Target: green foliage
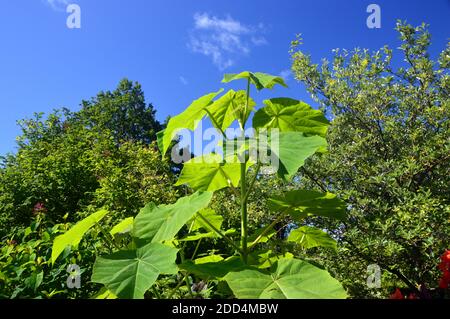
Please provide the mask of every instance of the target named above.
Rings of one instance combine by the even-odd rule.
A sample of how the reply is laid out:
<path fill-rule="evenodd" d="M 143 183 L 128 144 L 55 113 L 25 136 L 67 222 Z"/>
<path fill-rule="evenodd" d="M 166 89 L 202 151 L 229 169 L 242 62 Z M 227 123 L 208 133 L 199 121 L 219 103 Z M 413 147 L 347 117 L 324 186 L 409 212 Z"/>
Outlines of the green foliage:
<path fill-rule="evenodd" d="M 64 250 L 68 246 L 77 246 L 86 232 L 92 227 L 100 221 L 109 211 L 101 210 L 93 214 L 80 221 L 69 230 L 65 233 L 56 237 L 53 244 L 52 251 L 51 260 L 53 264 L 58 257 Z"/>
<path fill-rule="evenodd" d="M 315 218 L 308 222 L 328 231 L 339 241 L 339 253 L 332 258 L 323 259 L 355 297 L 386 296 L 397 287 L 404 287 L 417 294 L 419 285 L 433 288 L 437 286 L 439 273 L 436 267 L 438 256 L 448 247 L 450 228 L 449 184 L 450 122 L 450 79 L 449 72 L 450 42 L 437 59 L 433 60 L 428 51 L 431 37 L 425 25 L 415 27 L 399 22 L 397 26 L 401 41 L 400 50 L 402 55 L 395 58 L 405 62 L 398 67 L 393 56 L 392 50 L 386 47 L 376 52 L 357 49 L 353 51 L 336 50 L 332 61 L 325 61 L 320 65 L 314 64 L 309 56 L 294 47 L 292 51 L 293 72 L 296 78 L 303 83 L 333 120 L 327 135 L 328 153 L 310 158 L 298 177 L 305 186 L 335 193 L 349 204 L 348 219 L 344 222 Z M 381 290 L 368 289 L 366 285 L 366 269 L 369 264 L 377 264 L 383 269 Z"/>
<path fill-rule="evenodd" d="M 56 220 L 74 219 L 77 215 L 84 218 L 72 226 L 67 225 L 52 236 L 46 235 L 47 269 L 36 267 L 28 271 L 24 288 L 11 296 L 36 294 L 49 274 L 58 269 L 61 291 L 42 291 L 39 296 L 50 297 L 57 294 L 98 298 L 135 298 L 232 297 L 246 297 L 238 277 L 248 275 L 247 283 L 258 277 L 260 291 L 252 291 L 253 297 L 314 298 L 341 298 L 347 295 L 339 283 L 324 270 L 299 259 L 287 250 L 293 245 L 277 237 L 277 223 L 300 224 L 311 214 L 341 218 L 344 213 L 342 203 L 330 194 L 314 194 L 295 189 L 285 197 L 273 195 L 278 189 L 273 189 L 265 196 L 252 194 L 255 185 L 275 179 L 261 174 L 262 163 L 250 158 L 250 138 L 243 133 L 256 103 L 250 98 L 250 83 L 254 84 L 258 90 L 284 84 L 281 78 L 261 73 L 244 72 L 237 75 L 225 77 L 224 82 L 242 78 L 247 80 L 247 91 L 229 91 L 220 97 L 222 90 L 204 96 L 196 100 L 182 113 L 170 119 L 162 133 L 145 135 L 133 131 L 132 121 L 136 120 L 138 131 L 153 122 L 139 122 L 134 116 L 154 115 L 152 109 L 146 112 L 141 89 L 123 81 L 116 92 L 101 94 L 78 113 L 66 113 L 66 117 L 50 116 L 51 123 L 36 121 L 37 129 L 33 128 L 22 142 L 18 155 L 10 158 L 2 174 L 18 174 L 16 164 L 28 159 L 26 152 L 45 152 L 34 158 L 38 165 L 42 159 L 50 166 L 43 178 L 54 178 L 53 168 L 48 149 L 72 143 L 70 156 L 59 156 L 58 160 L 72 175 L 69 159 L 85 163 L 83 174 L 94 181 L 80 197 L 84 202 L 66 207 L 68 211 L 53 209 L 52 203 L 71 193 L 66 189 L 52 200 L 40 193 L 34 208 L 35 213 Z M 276 138 L 280 146 L 270 150 L 281 162 L 277 173 L 288 182 L 309 157 L 327 145 L 323 136 L 328 124 L 323 115 L 301 102 L 296 101 L 287 112 L 280 112 L 277 121 L 268 124 L 260 115 L 257 130 L 264 131 L 268 128 L 280 129 L 281 133 L 272 135 L 269 146 Z M 208 116 L 215 128 L 225 137 L 224 130 L 237 120 L 244 143 L 223 159 L 219 154 L 203 154 L 184 164 L 176 183 L 172 180 L 171 167 L 165 156 L 180 129 L 194 130 L 198 120 Z M 69 292 L 65 286 L 68 273 L 62 274 L 69 262 L 73 264 L 82 264 L 83 275 L 90 276 L 91 281 L 78 292 Z M 240 210 L 240 233 L 216 212 L 214 203 L 228 192 L 233 192 L 220 205 Z M 249 225 L 249 208 L 262 202 L 261 211 L 268 216 L 263 224 Z M 308 235 L 309 243 L 326 246 L 328 242 L 311 229 Z M 280 98 L 270 100 L 272 112 L 295 100 Z M 196 193 L 183 186 L 186 196 L 177 199 L 176 187 L 185 183 Z M 158 158 L 160 154 L 148 142 L 157 136 L 163 160 Z M 75 176 L 66 181 L 73 188 L 77 187 Z M 274 203 L 289 207 L 280 212 Z M 61 119 L 66 123 L 62 130 L 57 129 Z M 1 277 L 11 281 L 11 273 Z M 236 142 L 234 136 L 224 142 Z M 28 264 L 20 260 L 20 268 Z M 9 288 L 2 293 L 9 295 Z M 81 261 L 84 253 L 88 257 Z M 294 195 L 302 198 L 293 200 Z"/>
<path fill-rule="evenodd" d="M 266 272 L 254 269 L 243 270 L 236 272 L 230 272 L 224 278 L 230 286 L 237 298 L 256 299 L 291 299 L 320 298 L 335 299 L 346 298 L 346 294 L 337 280 L 332 277 L 325 271 L 304 261 L 296 259 L 287 259 L 283 258 L 278 260 L 270 272 Z"/>
<path fill-rule="evenodd" d="M 202 191 L 214 191 L 231 186 L 238 186 L 240 178 L 240 171 L 239 173 L 240 164 L 236 156 L 228 158 L 228 161 L 222 162 L 222 157 L 218 154 L 208 154 L 200 157 L 195 157 L 184 164 L 183 169 L 176 184 L 174 185 L 179 185 L 188 184 L 192 189 Z"/>
<path fill-rule="evenodd" d="M 325 232 L 319 229 L 313 227 L 307 226 L 303 226 L 291 231 L 287 240 L 297 243 L 301 248 L 307 249 L 317 247 L 323 247 L 330 248 L 336 251 L 337 247 L 336 241 L 332 238 Z"/>
<path fill-rule="evenodd" d="M 145 106 L 143 94 L 139 85 L 123 80 L 114 92 L 101 93 L 90 102 L 84 102 L 82 110 L 73 113 L 65 109 L 52 113 L 45 119 L 42 114 L 36 114 L 34 118 L 20 122 L 23 134 L 18 138 L 18 152 L 14 155 L 9 155 L 4 158 L 0 167 L 0 236 L 6 235 L 6 230 L 17 225 L 28 226 L 33 216 L 33 208 L 36 203 L 44 205 L 46 217 L 56 223 L 62 222 L 67 213 L 69 222 L 77 220 L 79 213 L 90 213 L 103 207 L 120 216 L 133 216 L 150 200 L 157 202 L 172 202 L 176 200 L 177 194 L 173 186 L 173 178 L 169 161 L 160 161 L 160 155 L 154 144 L 147 144 L 156 137 L 150 130 L 158 131 L 162 127 L 154 118 L 154 112 L 151 106 Z"/>
<path fill-rule="evenodd" d="M 163 147 L 161 149 L 162 154 L 166 154 L 171 142 L 174 138 L 176 134 L 179 130 L 184 129 L 194 130 L 199 122 L 203 118 L 206 113 L 206 108 L 211 104 L 213 99 L 219 94 L 223 91 L 222 89 L 216 92 L 210 93 L 197 99 L 183 112 L 171 118 L 166 127 L 162 136 L 161 142 L 158 144 Z"/>
<path fill-rule="evenodd" d="M 312 109 L 310 106 L 303 102 L 288 98 L 276 98 L 264 101 L 265 106 L 257 111 L 253 119 L 253 127 L 257 129 L 262 128 L 277 128 L 282 132 L 288 132 L 292 131 L 316 134 L 321 136 L 325 136 L 329 124 L 328 120 L 324 117 L 323 113 L 317 110 Z"/>
<path fill-rule="evenodd" d="M 205 281 L 227 282 L 236 297 L 248 297 L 241 289 L 239 276 L 249 276 L 246 283 L 251 283 L 261 274 L 265 280 L 262 289 L 272 291 L 273 277 L 280 275 L 282 283 L 293 279 L 302 287 L 293 288 L 288 285 L 280 290 L 292 290 L 282 295 L 287 298 L 338 297 L 346 297 L 345 290 L 325 271 L 286 254 L 290 258 L 285 259 L 264 249 L 256 255 L 251 250 L 269 241 L 275 224 L 268 225 L 253 235 L 249 235 L 247 201 L 260 172 L 261 164 L 250 161 L 248 146 L 246 142 L 236 148 L 234 154 L 227 154 L 224 160 L 220 154 L 202 154 L 185 163 L 176 185 L 188 184 L 193 190 L 215 192 L 229 187 L 233 192 L 233 199 L 237 202 L 235 195 L 239 196 L 241 232 L 240 245 L 230 238 L 234 233 L 233 228 L 226 231 L 221 230 L 222 221 L 218 222 L 214 212 L 207 210 L 208 214 L 197 213 L 196 218 L 188 223 L 187 228 L 188 235 L 172 242 L 176 247 L 181 242 L 180 251 L 182 262 L 179 266 L 186 279 L 191 272 Z M 266 100 L 267 106 L 255 116 L 256 129 L 275 128 L 282 131 L 271 136 L 266 145 L 276 145 L 270 151 L 280 160 L 279 175 L 288 181 L 310 156 L 327 145 L 325 139 L 319 135 L 325 135 L 328 122 L 321 113 L 301 102 L 285 98 Z M 212 100 L 223 90 L 203 96 L 196 100 L 182 113 L 170 119 L 166 130 L 159 135 L 160 145 L 163 154 L 167 152 L 169 143 L 175 138 L 175 133 L 184 128 L 195 130 L 196 121 L 208 116 L 215 127 L 226 139 L 221 145 L 236 141 L 236 138 L 229 139 L 224 132 L 236 119 L 240 125 L 242 141 L 247 141 L 244 131 L 249 116 L 255 104 L 249 95 L 251 82 L 259 89 L 271 88 L 276 84 L 285 85 L 281 78 L 261 73 L 242 72 L 236 75 L 225 75 L 223 83 L 238 79 L 247 79 L 247 88 L 245 94 L 231 90 L 215 101 Z M 284 198 L 272 198 L 272 203 L 288 207 L 281 212 L 273 205 L 274 211 L 280 213 L 275 218 L 275 223 L 289 214 L 295 215 L 298 222 L 312 212 L 342 218 L 346 207 L 331 194 L 317 194 L 317 192 L 295 191 Z M 138 216 L 134 222 L 134 237 L 141 231 L 152 239 L 157 231 L 165 232 L 166 227 L 160 226 L 168 218 L 164 208 L 151 206 L 141 213 L 146 220 L 137 224 Z M 226 251 L 227 259 L 212 252 L 199 259 L 194 259 L 202 240 L 213 238 L 212 231 L 232 247 Z M 278 263 L 279 269 L 273 274 L 250 270 L 238 271 L 253 265 L 263 268 L 269 267 L 271 262 Z M 199 240 L 190 260 L 186 260 L 184 250 L 186 243 L 195 240 Z M 181 225 L 172 218 L 170 222 L 177 226 L 167 235 L 158 239 L 169 240 L 181 229 Z M 280 297 L 282 293 L 270 294 L 254 292 L 251 297 Z M 195 212 L 203 207 L 197 207 L 182 217 L 183 224 L 188 222 Z M 248 168 L 257 163 L 252 180 L 249 184 Z M 195 220 L 201 220 L 206 233 L 198 231 L 200 227 Z M 272 123 L 266 119 L 271 114 L 278 114 Z M 311 283 L 319 279 L 322 283 L 314 289 Z M 315 233 L 317 242 L 329 243 Z M 287 112 L 282 112 L 282 107 L 289 104 Z M 284 277 L 284 267 L 291 275 Z M 180 209 L 176 209 L 175 215 L 181 216 Z"/>
<path fill-rule="evenodd" d="M 207 206 L 211 199 L 213 193 L 207 192 L 201 193 L 197 192 L 192 195 L 180 198 L 175 204 L 169 205 L 161 205 L 157 206 L 151 205 L 147 205 L 136 217 L 134 221 L 133 232 L 133 236 L 141 241 L 154 242 L 161 242 L 171 240 L 179 231 L 193 216 L 197 212 Z"/>
<path fill-rule="evenodd" d="M 143 298 L 145 293 L 154 283 L 161 273 L 168 274 L 178 273 L 175 261 L 177 253 L 177 249 L 158 243 L 150 243 L 134 250 L 121 250 L 110 255 L 97 258 L 93 271 L 92 281 L 104 284 L 108 290 L 113 292 L 117 296 L 121 298 L 135 298 L 139 299 Z"/>
<path fill-rule="evenodd" d="M 247 79 L 249 84 L 251 82 L 259 90 L 266 88 L 271 89 L 277 84 L 287 87 L 283 79 L 283 78 L 259 72 L 251 72 L 245 71 L 238 74 L 225 74 L 222 82 L 225 83 L 236 80 L 241 79 Z"/>
<path fill-rule="evenodd" d="M 87 282 L 87 276 L 92 270 L 92 265 L 95 259 L 95 252 L 103 252 L 103 246 L 97 232 L 92 231 L 85 235 L 87 240 L 80 243 L 77 248 L 68 246 L 55 263 L 51 262 L 52 244 L 54 239 L 72 226 L 68 223 L 54 225 L 44 218 L 46 216 L 38 215 L 32 222 L 29 227 L 23 228 L 16 227 L 11 230 L 11 235 L 3 238 L 0 250 L 0 298 L 35 298 L 39 299 L 46 298 L 85 298 L 93 294 L 99 289 L 98 285 Z M 69 289 L 66 285 L 66 281 L 69 275 L 67 268 L 69 264 L 77 264 L 80 268 L 80 273 L 83 283 L 79 289 Z"/>
<path fill-rule="evenodd" d="M 284 193 L 283 195 L 274 197 L 269 200 L 269 208 L 274 211 L 281 211 L 290 215 L 295 219 L 301 219 L 311 215 L 316 215 L 335 218 L 336 219 L 344 219 L 346 210 L 345 203 L 338 199 L 335 194 L 327 193 L 323 193 L 315 191 L 303 190 L 294 190 Z"/>

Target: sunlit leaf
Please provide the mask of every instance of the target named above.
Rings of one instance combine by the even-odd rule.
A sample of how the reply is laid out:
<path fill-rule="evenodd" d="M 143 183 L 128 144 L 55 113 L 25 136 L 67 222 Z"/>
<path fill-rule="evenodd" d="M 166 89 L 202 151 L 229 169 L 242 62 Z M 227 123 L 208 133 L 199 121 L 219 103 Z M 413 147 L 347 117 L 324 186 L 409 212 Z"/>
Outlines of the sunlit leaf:
<path fill-rule="evenodd" d="M 336 242 L 330 235 L 323 231 L 319 229 L 313 227 L 307 226 L 303 226 L 299 228 L 292 230 L 289 235 L 287 240 L 293 242 L 297 243 L 301 247 L 307 249 L 315 247 L 321 247 L 330 248 L 337 251 L 337 246 Z"/>
<path fill-rule="evenodd" d="M 247 269 L 240 271 L 229 272 L 224 278 L 237 298 L 246 299 L 317 299 L 321 298 L 334 299 L 346 298 L 346 293 L 341 284 L 326 271 L 302 260 L 281 258 L 274 266 L 271 272 L 262 271 L 255 269 Z"/>
<path fill-rule="evenodd" d="M 332 193 L 325 193 L 309 190 L 295 190 L 283 193 L 283 195 L 270 198 L 268 202 L 270 210 L 289 213 L 293 218 L 298 219 L 304 218 L 308 215 L 316 215 L 339 219 L 345 219 L 346 204 Z"/>
<path fill-rule="evenodd" d="M 270 129 L 271 128 L 277 128 L 282 132 L 294 131 L 325 136 L 326 134 L 329 123 L 321 111 L 315 110 L 305 103 L 300 101 L 288 98 L 276 98 L 264 101 L 265 106 L 256 112 L 253 119 L 253 126 L 255 129 L 262 128 Z"/>
<path fill-rule="evenodd" d="M 194 214 L 208 205 L 211 199 L 213 194 L 209 192 L 197 192 L 192 195 L 180 198 L 176 203 L 169 205 L 163 205 L 155 206 L 154 204 L 146 205 L 134 219 L 133 232 L 133 236 L 141 241 L 152 242 L 160 242 L 172 239 L 186 223 L 192 218 Z"/>
<path fill-rule="evenodd" d="M 53 264 L 58 257 L 64 250 L 68 246 L 77 246 L 81 240 L 83 236 L 88 230 L 102 219 L 108 212 L 107 210 L 99 210 L 80 221 L 65 233 L 56 237 L 53 243 L 52 249 L 51 260 Z"/>
<path fill-rule="evenodd" d="M 222 89 L 220 90 L 203 96 L 196 100 L 188 107 L 181 113 L 171 118 L 170 119 L 165 130 L 158 135 L 158 145 L 163 155 L 167 152 L 171 142 L 175 137 L 177 132 L 183 129 L 195 130 L 197 123 L 203 118 L 206 113 L 205 109 L 212 101 L 215 97 L 223 91 Z"/>
<path fill-rule="evenodd" d="M 188 184 L 193 189 L 199 191 L 214 191 L 231 186 L 238 186 L 240 178 L 240 164 L 236 156 L 229 158 L 228 161 L 222 161 L 222 156 L 218 154 L 208 154 L 202 156 L 196 157 L 185 163 L 176 185 Z"/>
<path fill-rule="evenodd" d="M 120 298 L 132 299 L 139 299 L 144 297 L 144 293 L 150 288 L 157 279 L 160 274 L 173 274 L 177 273 L 178 269 L 175 263 L 178 250 L 159 243 L 150 243 L 135 250 L 127 250 L 121 251 L 105 256 L 97 258 L 93 268 L 92 281 L 98 283 L 104 284 L 107 289 L 111 291 Z"/>
<path fill-rule="evenodd" d="M 325 139 L 319 136 L 307 136 L 300 132 L 282 132 L 278 133 L 274 132 L 269 136 L 269 145 L 266 147 L 273 152 L 275 158 L 279 160 L 278 163 L 271 163 L 273 165 L 278 164 L 278 175 L 285 180 L 290 179 L 304 163 L 306 159 L 312 155 L 319 149 L 327 145 L 327 143 Z"/>
<path fill-rule="evenodd" d="M 214 120 L 212 121 L 220 130 L 225 131 L 235 120 L 242 119 L 246 121 L 251 111 L 256 104 L 250 97 L 248 105 L 247 111 L 244 115 L 247 99 L 246 92 L 241 90 L 236 92 L 234 90 L 230 90 L 221 97 L 215 101 L 207 108 Z"/>
<path fill-rule="evenodd" d="M 133 223 L 133 217 L 129 217 L 123 220 L 112 228 L 110 232 L 111 235 L 120 234 L 126 233 L 131 231 Z"/>
<path fill-rule="evenodd" d="M 244 71 L 238 74 L 225 74 L 222 82 L 227 83 L 234 80 L 241 79 L 250 79 L 251 83 L 253 83 L 258 90 L 265 88 L 271 89 L 277 84 L 287 87 L 282 77 L 270 75 L 265 73 Z"/>

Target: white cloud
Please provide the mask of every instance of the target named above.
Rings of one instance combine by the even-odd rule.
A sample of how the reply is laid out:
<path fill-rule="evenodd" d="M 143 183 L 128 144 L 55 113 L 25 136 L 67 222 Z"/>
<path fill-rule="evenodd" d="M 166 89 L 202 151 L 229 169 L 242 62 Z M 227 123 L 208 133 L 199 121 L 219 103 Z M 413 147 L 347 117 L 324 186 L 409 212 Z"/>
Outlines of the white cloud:
<path fill-rule="evenodd" d="M 284 69 L 286 70 L 282 70 L 279 74 L 279 76 L 283 78 L 286 81 L 291 77 L 292 73 L 290 69 Z"/>
<path fill-rule="evenodd" d="M 180 82 L 184 85 L 187 85 L 188 83 L 188 82 L 183 76 L 179 76 L 179 78 Z"/>
<path fill-rule="evenodd" d="M 58 11 L 65 11 L 69 2 L 69 0 L 43 0 L 46 4 L 50 6 L 53 10 Z"/>
<path fill-rule="evenodd" d="M 233 65 L 238 57 L 244 55 L 249 55 L 253 46 L 266 45 L 267 41 L 261 34 L 264 30 L 264 25 L 261 23 L 256 26 L 245 25 L 229 16 L 222 19 L 205 13 L 196 13 L 194 16 L 194 29 L 191 31 L 188 46 L 193 52 L 202 54 L 211 58 L 212 61 L 221 71 Z"/>

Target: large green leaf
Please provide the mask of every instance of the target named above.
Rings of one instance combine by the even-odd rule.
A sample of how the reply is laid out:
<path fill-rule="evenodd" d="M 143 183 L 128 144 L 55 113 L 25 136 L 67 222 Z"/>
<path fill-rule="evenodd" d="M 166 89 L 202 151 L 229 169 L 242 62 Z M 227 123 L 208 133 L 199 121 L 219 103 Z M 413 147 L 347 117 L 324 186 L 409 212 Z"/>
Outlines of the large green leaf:
<path fill-rule="evenodd" d="M 222 82 L 227 83 L 234 80 L 241 79 L 250 79 L 251 83 L 253 83 L 258 90 L 265 88 L 273 89 L 274 85 L 279 84 L 285 87 L 287 87 L 282 77 L 270 75 L 265 73 L 244 71 L 238 74 L 225 74 Z"/>
<path fill-rule="evenodd" d="M 134 219 L 133 217 L 129 217 L 127 218 L 126 218 L 113 227 L 110 232 L 111 235 L 121 234 L 130 232 L 132 229 L 132 227 Z"/>
<path fill-rule="evenodd" d="M 81 240 L 83 236 L 88 230 L 102 219 L 108 212 L 107 210 L 99 210 L 80 221 L 65 233 L 56 237 L 53 242 L 51 258 L 52 263 L 54 263 L 58 257 L 64 250 L 68 246 L 74 246 L 78 245 Z"/>
<path fill-rule="evenodd" d="M 230 90 L 216 101 L 215 101 L 207 108 L 213 118 L 212 122 L 220 130 L 224 131 L 231 125 L 233 121 L 241 119 L 245 122 L 247 119 L 251 111 L 256 104 L 253 99 L 249 98 L 249 103 L 247 109 L 247 111 L 244 115 L 247 99 L 246 92 L 241 90 L 236 92 L 234 90 Z"/>
<path fill-rule="evenodd" d="M 171 142 L 174 138 L 177 132 L 183 129 L 195 130 L 197 121 L 201 120 L 206 113 L 205 109 L 212 101 L 215 97 L 223 91 L 221 88 L 219 91 L 207 94 L 194 101 L 194 102 L 181 113 L 175 116 L 170 119 L 165 130 L 159 134 L 158 145 L 161 149 L 163 156 L 167 151 Z"/>
<path fill-rule="evenodd" d="M 188 184 L 192 189 L 199 191 L 215 191 L 227 187 L 231 185 L 238 186 L 240 178 L 240 164 L 237 157 L 229 157 L 228 161 L 223 161 L 221 155 L 217 154 L 208 154 L 202 156 L 196 157 L 185 163 L 176 185 Z"/>
<path fill-rule="evenodd" d="M 294 190 L 292 191 L 286 192 L 281 196 L 275 196 L 269 199 L 268 203 L 271 210 L 276 211 L 282 211 L 290 214 L 293 218 L 298 219 L 304 218 L 308 215 L 317 215 L 339 219 L 345 219 L 346 203 L 339 199 L 333 193 L 325 193 L 309 190 Z"/>
<path fill-rule="evenodd" d="M 193 216 L 197 212 L 208 205 L 213 195 L 211 192 L 197 192 L 192 195 L 180 198 L 176 203 L 169 205 L 163 205 L 155 206 L 154 204 L 150 204 L 143 208 L 138 215 L 134 218 L 133 236 L 141 241 L 150 242 L 160 242 L 173 239 L 173 238 L 178 232 Z"/>
<path fill-rule="evenodd" d="M 145 293 L 153 284 L 157 279 L 160 274 L 175 274 L 178 270 L 175 262 L 178 250 L 159 243 L 150 243 L 135 250 L 127 250 L 121 251 L 102 257 L 97 258 L 93 268 L 92 281 L 98 283 L 104 284 L 106 288 L 121 298 L 143 298 Z"/>
<path fill-rule="evenodd" d="M 253 119 L 253 126 L 255 129 L 262 128 L 277 128 L 282 132 L 294 131 L 325 136 L 329 123 L 321 111 L 315 110 L 305 103 L 300 101 L 288 98 L 276 98 L 264 101 L 265 106 L 257 111 Z"/>
<path fill-rule="evenodd" d="M 211 262 L 206 262 L 196 263 L 190 260 L 186 260 L 186 261 L 178 265 L 180 269 L 196 275 L 200 277 L 205 279 L 212 278 L 221 278 L 231 271 L 236 270 L 247 268 L 242 261 L 240 257 L 234 256 L 223 260 L 215 260 Z"/>
<path fill-rule="evenodd" d="M 279 164 L 278 175 L 284 179 L 290 179 L 304 163 L 306 159 L 312 155 L 319 149 L 327 145 L 327 143 L 325 139 L 319 136 L 307 136 L 300 132 L 272 132 L 272 133 L 269 139 L 271 144 L 266 147 L 270 149 L 279 160 Z"/>
<path fill-rule="evenodd" d="M 335 299 L 346 298 L 346 293 L 339 282 L 328 274 L 328 272 L 304 261 L 296 259 L 291 259 L 281 258 L 273 268 L 272 272 L 265 272 L 254 269 L 248 269 L 236 272 L 229 272 L 224 278 L 237 298 L 254 299 L 308 299 L 312 298 L 316 299 L 320 298 Z"/>
<path fill-rule="evenodd" d="M 321 247 L 330 248 L 337 251 L 337 246 L 336 242 L 330 235 L 323 231 L 319 229 L 313 227 L 307 226 L 302 226 L 302 227 L 292 230 L 289 235 L 287 240 L 296 243 L 303 248 L 307 249 L 315 247 Z"/>

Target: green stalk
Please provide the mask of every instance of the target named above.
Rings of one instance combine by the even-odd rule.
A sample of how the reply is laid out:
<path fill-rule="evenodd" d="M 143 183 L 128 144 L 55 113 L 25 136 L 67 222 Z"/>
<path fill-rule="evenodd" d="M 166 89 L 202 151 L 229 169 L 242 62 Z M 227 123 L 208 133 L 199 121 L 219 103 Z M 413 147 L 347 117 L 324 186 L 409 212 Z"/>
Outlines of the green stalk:
<path fill-rule="evenodd" d="M 241 244 L 242 258 L 244 263 L 248 264 L 248 249 L 247 245 L 248 229 L 248 222 L 247 201 L 248 197 L 246 196 L 247 192 L 246 187 L 246 157 L 244 152 L 243 157 L 243 161 L 240 166 L 241 170 L 241 176 L 240 178 L 241 188 Z M 242 132 L 241 137 L 245 144 L 245 116 L 247 112 L 249 102 L 250 86 L 250 79 L 248 79 L 247 86 L 247 95 L 246 104 L 242 120 L 241 126 Z"/>

